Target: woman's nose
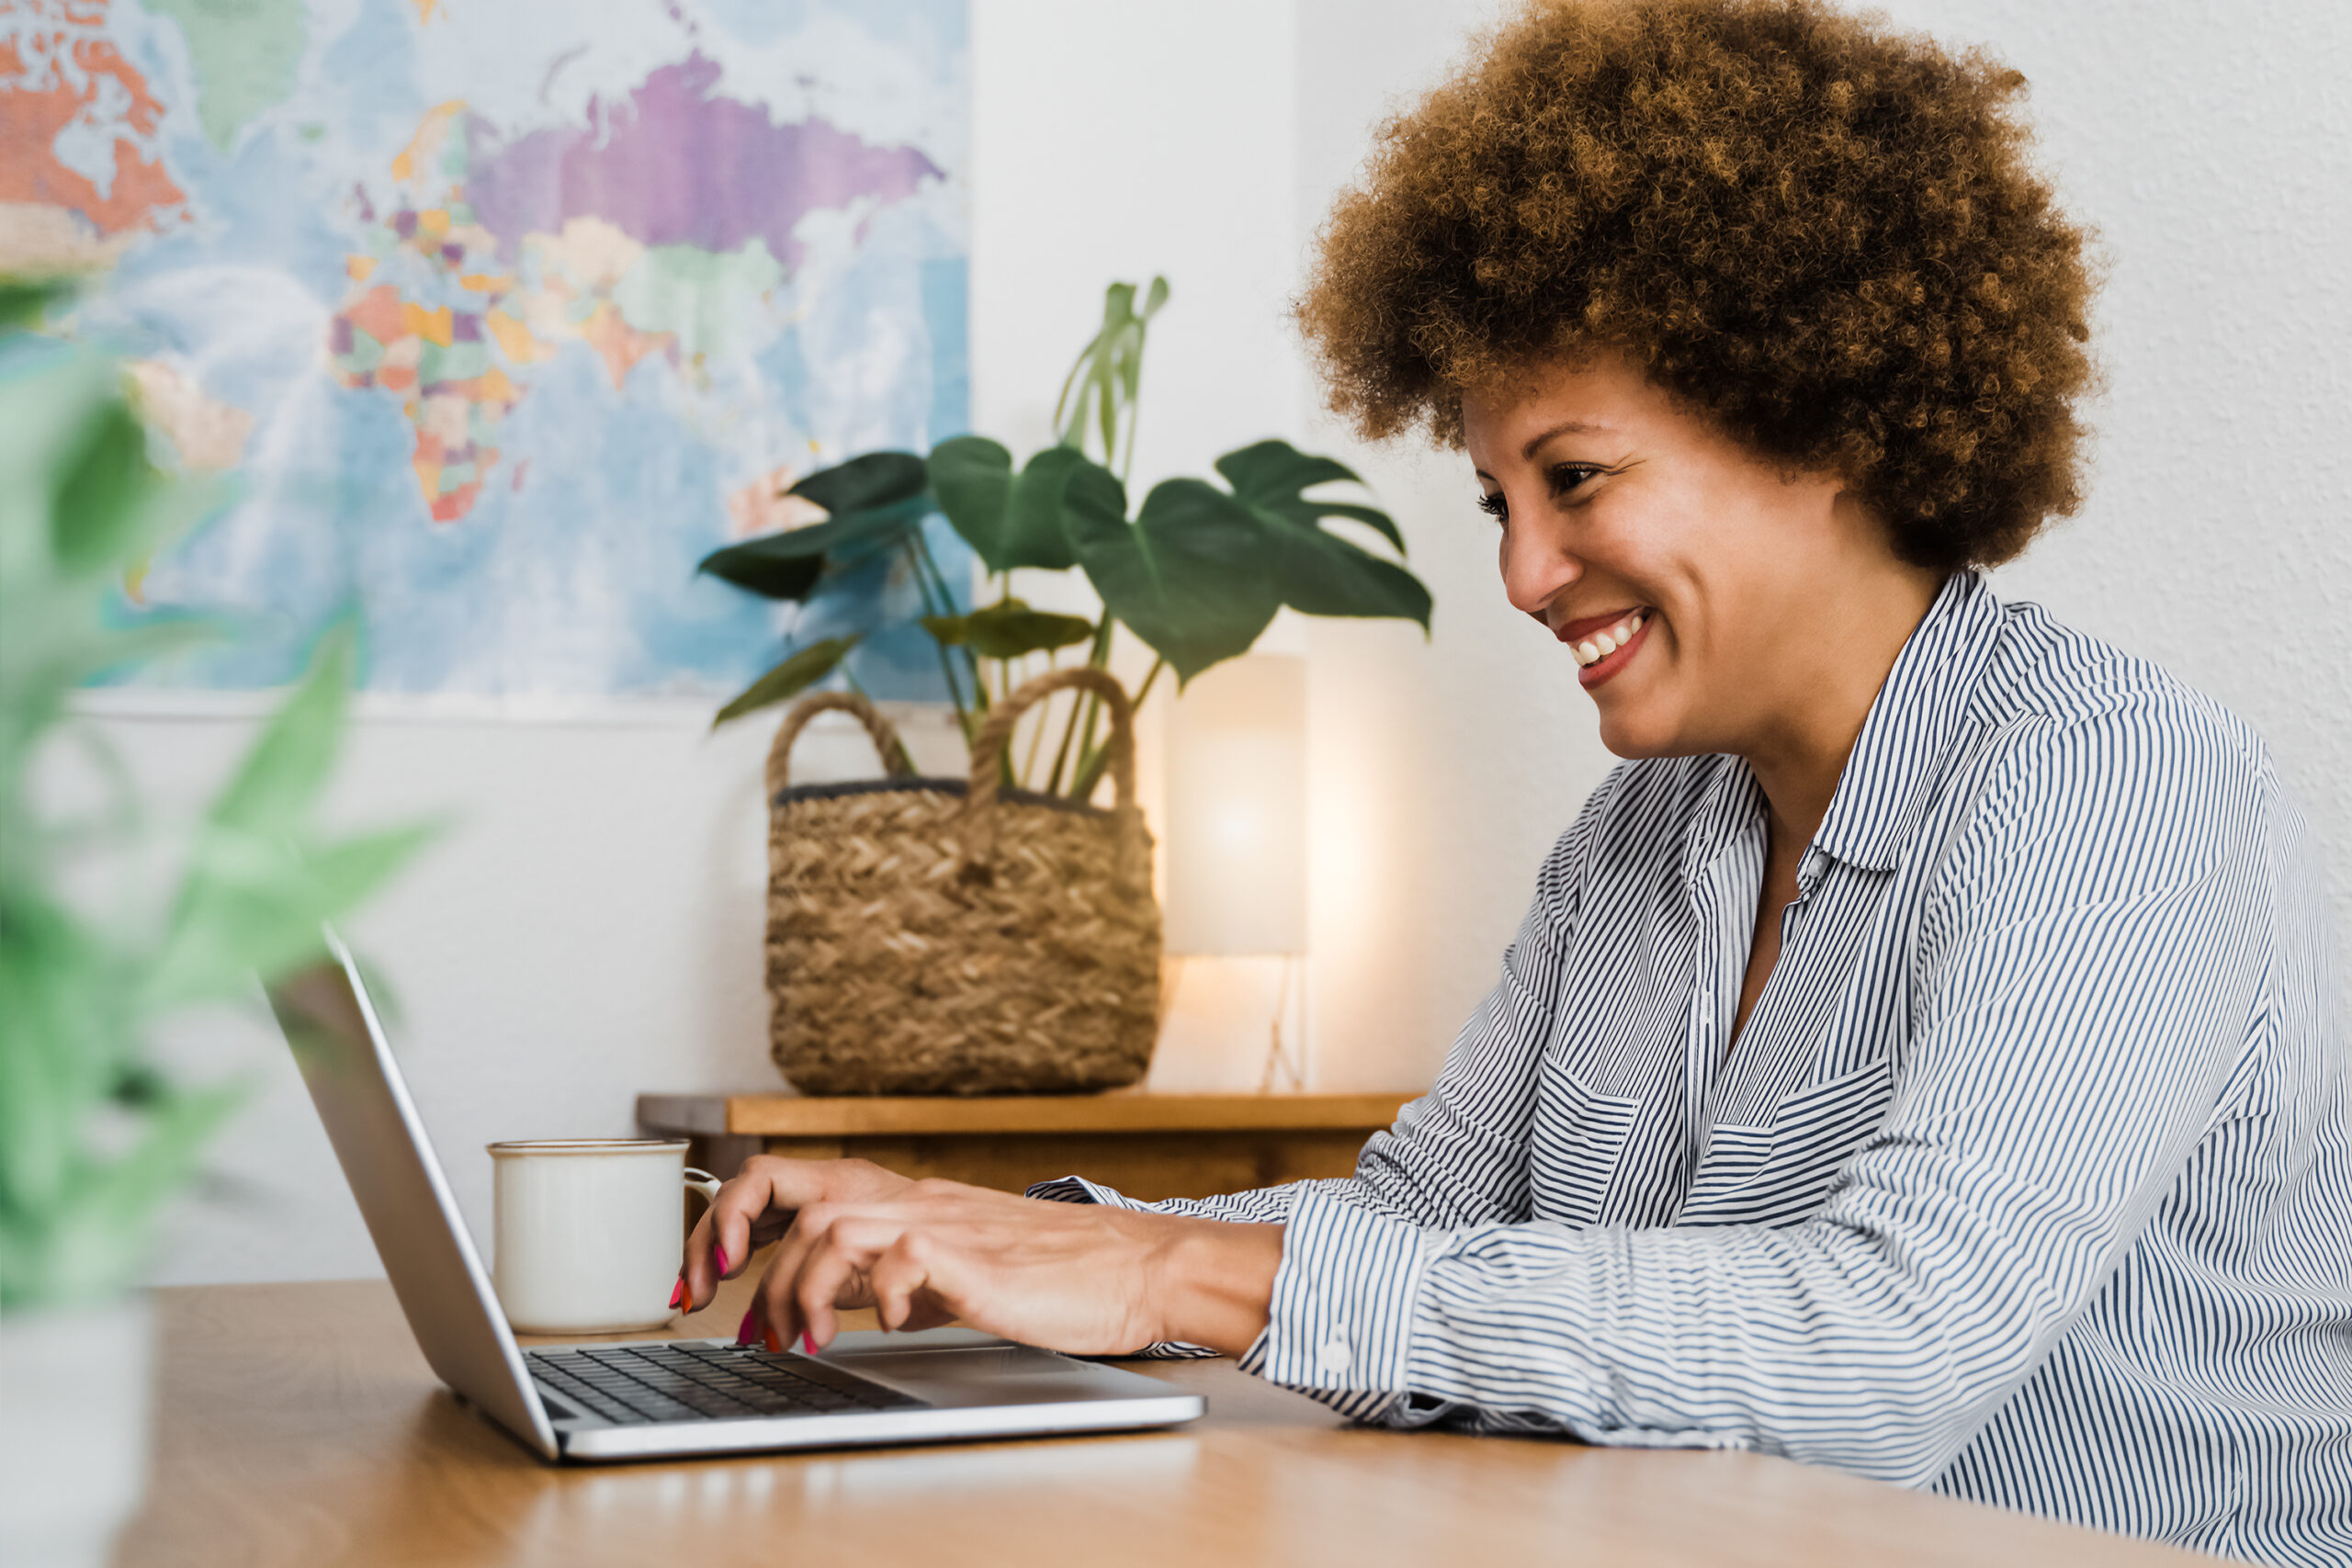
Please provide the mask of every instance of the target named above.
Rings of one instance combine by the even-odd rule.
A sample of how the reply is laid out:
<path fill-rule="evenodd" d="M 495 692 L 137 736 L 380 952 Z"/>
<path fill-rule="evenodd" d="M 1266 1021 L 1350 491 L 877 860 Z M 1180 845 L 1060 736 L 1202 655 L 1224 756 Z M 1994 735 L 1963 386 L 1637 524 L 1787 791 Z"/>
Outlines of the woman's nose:
<path fill-rule="evenodd" d="M 1541 618 L 1545 606 L 1565 588 L 1574 583 L 1582 574 L 1581 563 L 1542 526 L 1515 520 L 1501 530 L 1499 566 L 1507 597 L 1513 607 Z"/>

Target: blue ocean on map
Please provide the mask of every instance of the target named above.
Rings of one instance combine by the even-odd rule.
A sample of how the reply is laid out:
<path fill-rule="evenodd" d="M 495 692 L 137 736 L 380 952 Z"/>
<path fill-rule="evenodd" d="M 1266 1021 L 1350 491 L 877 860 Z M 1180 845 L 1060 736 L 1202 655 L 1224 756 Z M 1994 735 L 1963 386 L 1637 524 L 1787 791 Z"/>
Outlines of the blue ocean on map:
<path fill-rule="evenodd" d="M 369 690 L 505 702 L 730 694 L 792 649 L 842 628 L 876 628 L 854 656 L 850 673 L 877 697 L 943 698 L 917 575 L 895 557 L 839 576 L 805 606 L 766 603 L 695 572 L 712 548 L 822 516 L 786 492 L 797 478 L 869 449 L 923 449 L 967 428 L 968 28 L 965 0 L 797 0 L 783 4 L 535 0 L 304 0 L 226 7 L 194 0 L 13 0 L 0 16 L 0 201 L 61 208 L 121 255 L 64 327 L 122 353 L 182 468 L 227 475 L 230 501 L 124 582 L 120 618 L 200 614 L 231 622 L 240 635 L 139 676 L 141 682 L 243 690 L 291 680 L 323 627 L 357 618 Z M 971 558 L 937 518 L 924 535 L 949 583 L 968 581 Z"/>

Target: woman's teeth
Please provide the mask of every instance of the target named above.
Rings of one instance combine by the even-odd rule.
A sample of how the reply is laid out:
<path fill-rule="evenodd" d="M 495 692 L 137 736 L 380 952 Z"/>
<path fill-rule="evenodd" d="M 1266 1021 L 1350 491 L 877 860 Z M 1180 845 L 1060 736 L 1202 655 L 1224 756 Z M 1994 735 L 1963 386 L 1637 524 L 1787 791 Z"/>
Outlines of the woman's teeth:
<path fill-rule="evenodd" d="M 1646 611 L 1635 610 L 1616 625 L 1589 638 L 1572 645 L 1572 653 L 1579 665 L 1587 667 L 1593 665 L 1630 642 L 1646 618 Z"/>

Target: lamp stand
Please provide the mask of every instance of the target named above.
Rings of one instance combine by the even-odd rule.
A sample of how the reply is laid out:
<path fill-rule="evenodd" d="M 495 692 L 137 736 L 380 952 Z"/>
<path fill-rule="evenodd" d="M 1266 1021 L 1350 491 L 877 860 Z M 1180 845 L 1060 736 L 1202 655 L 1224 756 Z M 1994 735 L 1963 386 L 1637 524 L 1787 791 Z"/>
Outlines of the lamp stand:
<path fill-rule="evenodd" d="M 1285 1049 L 1283 1024 L 1291 988 L 1295 954 L 1283 953 L 1280 985 L 1270 1025 L 1270 1042 L 1258 1090 L 1261 1094 L 1275 1092 L 1277 1076 L 1288 1078 L 1290 1091 L 1300 1092 L 1306 1089 L 1306 1064 Z M 1300 1048 L 1303 1054 L 1305 1041 L 1301 1040 Z"/>

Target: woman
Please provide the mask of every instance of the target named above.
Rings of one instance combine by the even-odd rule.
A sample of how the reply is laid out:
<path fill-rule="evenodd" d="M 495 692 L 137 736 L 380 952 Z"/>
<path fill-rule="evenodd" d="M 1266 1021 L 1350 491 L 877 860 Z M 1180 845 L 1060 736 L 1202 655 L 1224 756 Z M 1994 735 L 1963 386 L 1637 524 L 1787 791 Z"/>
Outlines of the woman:
<path fill-rule="evenodd" d="M 1375 438 L 1419 425 L 1466 452 L 1498 535 L 1505 596 L 1567 645 L 1618 766 L 1543 865 L 1531 913 L 1434 1089 L 1366 1146 L 1354 1179 L 1145 1207 L 1073 1178 L 1019 1199 L 842 1164 L 752 1161 L 689 1244 L 692 1300 L 764 1240 L 784 1236 L 745 1332 L 829 1340 L 837 1305 L 874 1303 L 893 1327 L 946 1319 L 1087 1354 L 1205 1347 L 1364 1420 L 1572 1433 L 1592 1442 L 1747 1447 L 2111 1529 L 2283 1562 L 2340 1561 L 2352 1543 L 2352 1093 L 2311 850 L 2258 739 L 2158 670 L 1996 598 L 1979 577 L 2077 502 L 2075 400 L 2089 381 L 2081 239 L 2027 166 L 2015 73 L 1793 0 L 1537 4 L 1460 76 L 1387 128 L 1366 183 L 1336 211 L 1301 315 L 1341 410 Z"/>

